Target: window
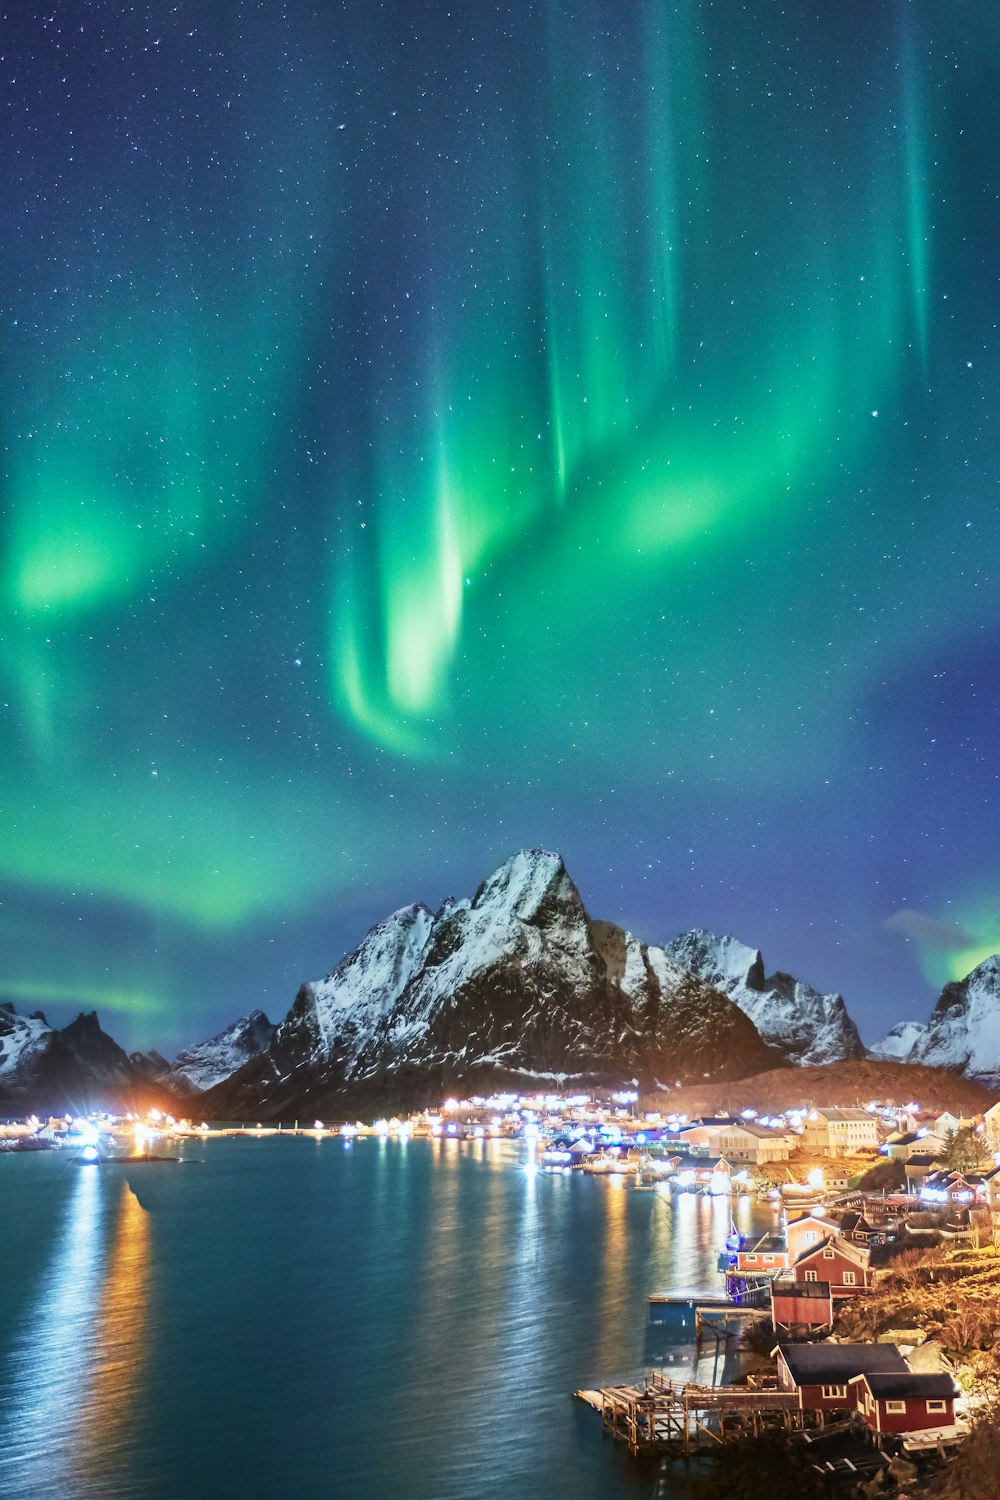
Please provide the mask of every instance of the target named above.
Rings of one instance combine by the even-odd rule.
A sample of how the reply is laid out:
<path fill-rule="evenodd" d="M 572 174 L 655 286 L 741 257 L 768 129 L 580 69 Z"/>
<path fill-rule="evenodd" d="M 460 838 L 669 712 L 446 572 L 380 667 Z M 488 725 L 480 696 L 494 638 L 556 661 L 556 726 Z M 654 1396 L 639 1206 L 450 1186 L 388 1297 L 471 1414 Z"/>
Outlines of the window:
<path fill-rule="evenodd" d="M 810 1269 L 805 1271 L 805 1282 L 816 1282 L 818 1279 L 818 1273 L 814 1270 Z"/>
<path fill-rule="evenodd" d="M 854 1286 L 856 1283 L 856 1274 L 852 1271 L 848 1271 L 843 1273 L 843 1284 L 849 1286 Z"/>
<path fill-rule="evenodd" d="M 773 1255 L 765 1254 L 763 1257 L 763 1262 L 766 1264 L 772 1264 L 774 1259 Z"/>
<path fill-rule="evenodd" d="M 846 1385 L 825 1385 L 821 1387 L 821 1394 L 823 1399 L 842 1399 L 847 1397 L 848 1393 L 848 1389 Z"/>
<path fill-rule="evenodd" d="M 887 1414 L 905 1414 L 906 1410 L 906 1402 L 897 1400 L 886 1400 L 886 1410 Z"/>
<path fill-rule="evenodd" d="M 833 1259 L 835 1255 L 834 1249 L 824 1249 L 823 1254 L 823 1259 Z"/>
<path fill-rule="evenodd" d="M 943 1400 L 927 1400 L 926 1405 L 926 1409 L 928 1413 L 944 1413 L 947 1409 L 947 1403 Z"/>

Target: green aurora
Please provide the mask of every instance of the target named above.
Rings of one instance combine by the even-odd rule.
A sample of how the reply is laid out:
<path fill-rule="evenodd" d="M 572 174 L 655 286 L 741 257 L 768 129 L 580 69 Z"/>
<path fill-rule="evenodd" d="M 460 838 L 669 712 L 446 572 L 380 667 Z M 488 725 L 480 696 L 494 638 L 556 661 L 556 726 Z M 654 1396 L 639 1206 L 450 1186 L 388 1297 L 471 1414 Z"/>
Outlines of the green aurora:
<path fill-rule="evenodd" d="M 662 940 L 686 925 L 722 925 L 847 997 L 872 1034 L 981 957 L 999 946 L 996 852 L 983 833 L 996 806 L 986 676 L 998 609 L 984 571 L 996 554 L 996 280 L 984 271 L 990 228 L 975 217 L 998 178 L 980 107 L 996 85 L 997 21 L 985 4 L 903 3 L 815 16 L 686 0 L 502 5 L 495 11 L 388 5 L 372 27 L 365 5 L 265 7 L 252 26 L 235 0 L 206 15 L 190 2 L 145 17 L 105 3 L 79 32 L 26 12 L 10 50 L 17 190 L 6 225 L 0 886 L 9 916 L 0 990 L 15 999 L 120 1010 L 138 1045 L 190 1039 L 258 1002 L 282 1012 L 301 978 L 333 963 L 391 903 L 466 891 L 519 844 L 560 846 L 591 908 Z M 925 942 L 915 963 L 882 924 L 909 907 L 957 925 L 953 950 Z"/>

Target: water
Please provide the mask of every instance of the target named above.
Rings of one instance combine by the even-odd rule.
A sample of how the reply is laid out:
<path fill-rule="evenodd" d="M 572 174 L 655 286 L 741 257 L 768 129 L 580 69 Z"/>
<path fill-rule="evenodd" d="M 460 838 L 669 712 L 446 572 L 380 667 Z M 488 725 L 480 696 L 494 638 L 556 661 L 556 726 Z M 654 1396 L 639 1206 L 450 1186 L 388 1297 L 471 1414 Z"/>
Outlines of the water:
<path fill-rule="evenodd" d="M 83 1168 L 57 1152 L 0 1158 L 3 1283 L 0 1299 L 0 1495 L 9 1500 L 452 1500 L 651 1500 L 657 1475 L 602 1435 L 599 1417 L 569 1394 L 661 1364 L 689 1373 L 692 1330 L 679 1313 L 651 1322 L 646 1299 L 652 1289 L 721 1291 L 715 1260 L 729 1229 L 729 1200 L 631 1190 L 618 1179 L 526 1172 L 514 1142 L 395 1142 L 275 1137 L 186 1143 L 179 1163 Z"/>

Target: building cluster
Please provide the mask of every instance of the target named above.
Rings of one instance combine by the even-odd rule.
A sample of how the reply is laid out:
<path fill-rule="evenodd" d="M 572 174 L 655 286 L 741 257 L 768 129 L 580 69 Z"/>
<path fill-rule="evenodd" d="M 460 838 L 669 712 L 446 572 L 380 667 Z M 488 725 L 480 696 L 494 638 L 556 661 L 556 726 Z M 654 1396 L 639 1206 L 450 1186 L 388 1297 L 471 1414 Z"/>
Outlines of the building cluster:
<path fill-rule="evenodd" d="M 948 1372 L 923 1372 L 914 1370 L 895 1344 L 799 1344 L 782 1341 L 771 1352 L 776 1361 L 779 1389 L 796 1394 L 800 1411 L 820 1415 L 824 1421 L 857 1413 L 870 1430 L 879 1437 L 889 1434 L 933 1433 L 940 1436 L 955 1434 L 955 1402 L 960 1390 Z"/>
<path fill-rule="evenodd" d="M 948 1370 L 914 1369 L 894 1343 L 793 1343 L 832 1332 L 837 1303 L 864 1295 L 873 1284 L 872 1251 L 883 1239 L 881 1231 L 860 1211 L 816 1208 L 786 1222 L 782 1230 L 770 1232 L 733 1250 L 726 1284 L 733 1297 L 752 1296 L 766 1286 L 770 1304 L 771 1325 L 779 1341 L 773 1350 L 779 1389 L 797 1394 L 799 1410 L 827 1420 L 834 1416 L 856 1414 L 875 1434 L 931 1434 L 946 1438 L 956 1436 L 955 1401 L 960 1391 Z"/>

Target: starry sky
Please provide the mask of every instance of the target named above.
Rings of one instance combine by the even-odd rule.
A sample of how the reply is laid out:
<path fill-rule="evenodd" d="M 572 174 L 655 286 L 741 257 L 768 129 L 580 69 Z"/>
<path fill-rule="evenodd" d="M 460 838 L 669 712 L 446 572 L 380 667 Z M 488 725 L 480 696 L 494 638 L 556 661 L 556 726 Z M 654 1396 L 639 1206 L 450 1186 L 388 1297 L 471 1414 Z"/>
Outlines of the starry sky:
<path fill-rule="evenodd" d="M 694 925 L 732 932 L 817 988 L 841 989 L 868 1042 L 901 1018 L 925 1019 L 939 987 L 1000 947 L 998 760 L 1000 156 L 996 147 L 1000 14 L 987 0 L 854 0 L 779 7 L 767 0 L 164 0 L 21 0 L 0 27 L 4 121 L 0 549 L 0 995 L 61 1023 L 85 1006 L 125 1045 L 176 1049 L 260 1004 L 273 1018 L 395 906 L 465 894 L 520 846 L 558 848 L 591 911 L 658 942 Z"/>

